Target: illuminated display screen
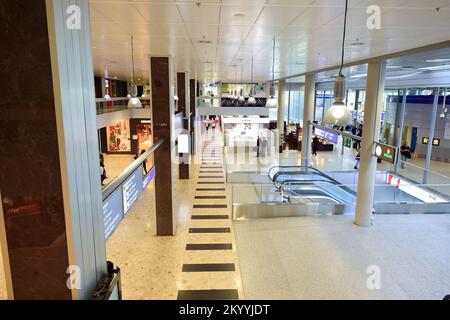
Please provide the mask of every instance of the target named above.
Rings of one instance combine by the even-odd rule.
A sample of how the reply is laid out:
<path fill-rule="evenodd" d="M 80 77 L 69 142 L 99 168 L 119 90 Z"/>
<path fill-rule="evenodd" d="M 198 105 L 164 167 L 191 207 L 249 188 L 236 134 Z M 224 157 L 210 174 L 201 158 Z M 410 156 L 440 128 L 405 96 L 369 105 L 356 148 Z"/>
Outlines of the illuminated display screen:
<path fill-rule="evenodd" d="M 320 128 L 315 127 L 314 130 L 314 134 L 318 136 L 320 138 L 324 139 L 333 143 L 336 144 L 338 143 L 338 134 L 333 132 L 328 131 Z"/>
<path fill-rule="evenodd" d="M 393 164 L 396 163 L 397 148 L 388 145 L 382 144 L 377 143 L 375 152 L 377 157 L 382 160 Z"/>
<path fill-rule="evenodd" d="M 103 202 L 104 227 L 105 233 L 105 239 L 108 239 L 123 219 L 122 204 L 122 194 L 120 189 L 118 189 Z"/>
<path fill-rule="evenodd" d="M 122 189 L 124 214 L 126 214 L 130 209 L 136 201 L 142 192 L 142 183 L 143 179 L 142 174 L 142 165 L 123 183 Z"/>

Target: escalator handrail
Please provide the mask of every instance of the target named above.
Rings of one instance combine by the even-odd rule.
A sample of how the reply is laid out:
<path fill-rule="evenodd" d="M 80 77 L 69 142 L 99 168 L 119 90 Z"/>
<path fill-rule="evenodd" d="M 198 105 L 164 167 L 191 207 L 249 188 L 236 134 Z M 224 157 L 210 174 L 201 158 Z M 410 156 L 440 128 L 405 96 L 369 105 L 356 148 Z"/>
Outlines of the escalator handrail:
<path fill-rule="evenodd" d="M 272 171 L 275 169 L 285 169 L 290 168 L 299 169 L 302 171 L 312 170 L 313 171 L 320 172 L 321 174 L 321 171 L 313 167 L 309 166 L 272 166 L 268 171 L 268 176 L 271 181 L 275 182 L 275 176 L 280 173 L 284 173 L 288 172 L 288 171 L 284 172 L 285 171 L 279 171 L 272 176 Z M 289 171 L 290 172 L 297 172 L 295 171 Z"/>
<path fill-rule="evenodd" d="M 274 176 L 274 180 L 273 181 L 276 187 L 280 185 L 280 183 L 278 183 L 278 177 L 286 175 L 301 175 L 308 174 L 311 172 L 301 171 L 286 171 L 284 172 L 279 172 Z M 335 181 L 335 180 L 319 170 L 315 169 L 314 168 L 315 173 L 325 178 L 326 180 L 324 181 Z"/>

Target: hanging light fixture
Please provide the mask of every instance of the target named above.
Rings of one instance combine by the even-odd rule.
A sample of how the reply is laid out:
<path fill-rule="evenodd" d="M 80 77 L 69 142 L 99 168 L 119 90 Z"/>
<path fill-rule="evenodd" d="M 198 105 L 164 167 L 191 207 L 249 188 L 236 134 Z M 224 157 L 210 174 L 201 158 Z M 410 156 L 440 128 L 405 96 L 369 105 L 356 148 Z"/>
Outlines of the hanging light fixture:
<path fill-rule="evenodd" d="M 253 71 L 254 63 L 253 58 L 252 56 L 251 73 L 251 86 L 249 98 L 247 104 L 250 105 L 255 105 L 256 103 L 256 99 L 254 98 L 254 94 L 253 77 Z"/>
<path fill-rule="evenodd" d="M 270 89 L 270 96 L 266 104 L 266 108 L 278 108 L 278 102 L 276 98 L 275 97 L 275 88 L 274 84 L 275 72 L 275 36 L 273 39 L 273 52 L 272 71 L 272 81 Z"/>
<path fill-rule="evenodd" d="M 133 36 L 131 36 L 131 40 L 132 58 L 132 67 L 133 77 L 131 87 L 131 97 L 128 103 L 128 108 L 143 108 L 141 101 L 137 97 L 137 88 L 135 78 L 135 74 L 134 55 L 134 47 Z"/>
<path fill-rule="evenodd" d="M 241 64 L 241 84 L 240 95 L 238 101 L 241 103 L 245 103 L 245 99 L 243 95 L 243 67 Z"/>
<path fill-rule="evenodd" d="M 325 115 L 323 121 L 325 124 L 329 124 L 338 126 L 342 126 L 346 125 L 351 121 L 352 115 L 350 111 L 344 102 L 346 94 L 345 85 L 345 77 L 342 73 L 344 62 L 345 49 L 346 27 L 348 8 L 348 0 L 346 0 L 345 8 L 342 47 L 341 63 L 339 73 L 335 80 L 334 85 L 334 101 L 332 105 L 328 110 Z"/>
<path fill-rule="evenodd" d="M 106 101 L 110 101 L 111 100 L 111 96 L 109 94 L 109 82 L 110 80 L 106 77 L 107 75 L 106 71 L 105 74 L 105 89 L 106 93 L 104 97 L 104 98 Z"/>

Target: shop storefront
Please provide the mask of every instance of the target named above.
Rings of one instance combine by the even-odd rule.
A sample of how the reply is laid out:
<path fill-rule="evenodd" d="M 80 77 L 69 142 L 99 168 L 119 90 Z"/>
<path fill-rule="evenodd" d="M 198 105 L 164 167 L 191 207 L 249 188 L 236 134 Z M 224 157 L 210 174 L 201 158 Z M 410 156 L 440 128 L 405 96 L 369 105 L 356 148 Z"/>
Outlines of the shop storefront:
<path fill-rule="evenodd" d="M 251 147 L 256 147 L 258 136 L 264 136 L 268 140 L 272 140 L 271 133 L 269 129 L 270 125 L 270 118 L 263 118 L 255 116 L 256 117 L 223 117 L 222 121 L 224 130 L 225 142 L 225 146 L 232 147 L 242 145 L 247 145 Z"/>

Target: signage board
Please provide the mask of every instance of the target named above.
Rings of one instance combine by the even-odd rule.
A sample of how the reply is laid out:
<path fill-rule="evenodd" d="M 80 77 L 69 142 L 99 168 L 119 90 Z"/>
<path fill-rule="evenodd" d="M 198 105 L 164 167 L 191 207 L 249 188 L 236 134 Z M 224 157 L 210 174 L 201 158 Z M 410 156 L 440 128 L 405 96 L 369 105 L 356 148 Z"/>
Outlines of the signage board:
<path fill-rule="evenodd" d="M 178 137 L 178 153 L 181 154 L 186 154 L 190 153 L 189 148 L 189 135 L 187 134 L 180 134 Z"/>
<path fill-rule="evenodd" d="M 376 144 L 375 154 L 378 158 L 384 161 L 394 164 L 397 162 L 397 148 L 392 146 L 380 143 Z"/>
<path fill-rule="evenodd" d="M 432 145 L 435 146 L 440 146 L 441 139 L 435 138 L 433 138 Z M 423 137 L 422 140 L 422 144 L 427 145 L 429 144 L 429 137 Z"/>
<path fill-rule="evenodd" d="M 223 119 L 223 123 L 226 124 L 268 124 L 270 123 L 270 119 L 268 118 L 246 118 L 228 117 L 224 117 Z"/>
<path fill-rule="evenodd" d="M 144 177 L 143 182 L 143 189 L 144 189 L 148 186 L 155 176 L 156 174 L 156 169 L 157 168 L 153 167 L 148 174 Z"/>
<path fill-rule="evenodd" d="M 142 166 L 139 166 L 133 173 L 122 185 L 123 203 L 123 211 L 125 215 L 130 209 L 139 197 L 142 191 L 142 183 L 143 179 L 142 174 Z"/>
<path fill-rule="evenodd" d="M 343 137 L 344 141 L 344 146 L 348 148 L 352 148 L 352 139 L 347 137 Z"/>
<path fill-rule="evenodd" d="M 319 137 L 335 144 L 339 143 L 338 142 L 338 134 L 334 132 L 329 131 L 321 128 L 314 127 L 314 134 Z"/>
<path fill-rule="evenodd" d="M 107 198 L 103 203 L 104 231 L 105 229 L 105 239 L 108 239 L 123 219 L 122 204 L 122 194 L 120 189 L 118 189 Z"/>
<path fill-rule="evenodd" d="M 432 142 L 432 145 L 435 146 L 440 146 L 440 139 L 434 138 Z"/>

